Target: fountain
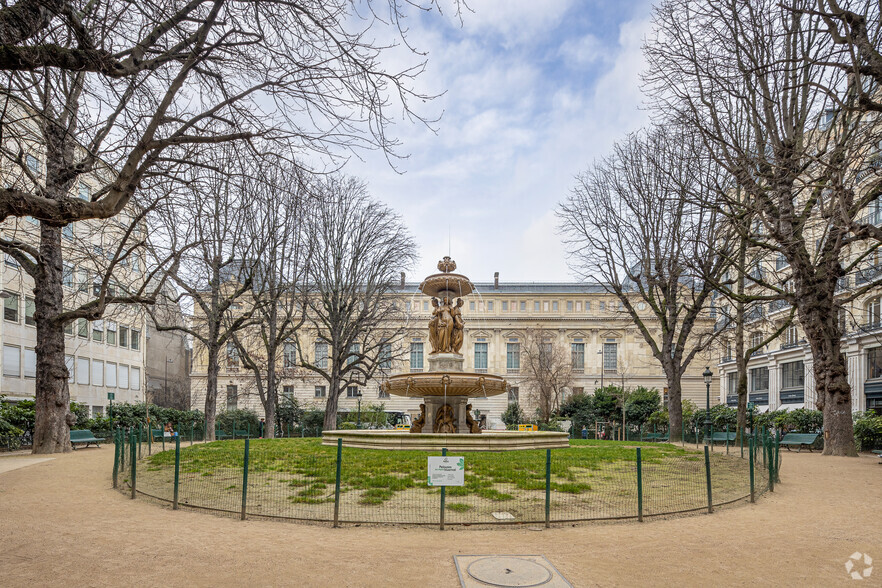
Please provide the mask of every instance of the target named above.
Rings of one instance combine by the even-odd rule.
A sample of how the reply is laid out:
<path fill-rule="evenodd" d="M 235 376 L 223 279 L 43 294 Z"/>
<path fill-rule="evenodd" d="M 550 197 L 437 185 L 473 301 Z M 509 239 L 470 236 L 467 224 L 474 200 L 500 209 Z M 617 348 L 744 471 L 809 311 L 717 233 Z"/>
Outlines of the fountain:
<path fill-rule="evenodd" d="M 439 273 L 427 277 L 419 286 L 420 292 L 432 298 L 433 317 L 429 323 L 429 341 L 432 349 L 427 359 L 429 370 L 424 373 L 405 373 L 392 376 L 381 385 L 384 392 L 403 397 L 421 397 L 420 416 L 415 419 L 409 431 L 357 430 L 324 431 L 322 444 L 331 445 L 340 437 L 344 446 L 369 448 L 439 450 L 443 447 L 453 450 L 503 450 L 568 447 L 567 433 L 550 432 L 484 431 L 471 416 L 470 398 L 494 396 L 508 392 L 508 384 L 501 376 L 484 373 L 463 372 L 464 356 L 460 353 L 464 340 L 463 299 L 474 291 L 473 285 L 465 275 L 453 273 L 457 264 L 447 255 L 438 264 Z"/>

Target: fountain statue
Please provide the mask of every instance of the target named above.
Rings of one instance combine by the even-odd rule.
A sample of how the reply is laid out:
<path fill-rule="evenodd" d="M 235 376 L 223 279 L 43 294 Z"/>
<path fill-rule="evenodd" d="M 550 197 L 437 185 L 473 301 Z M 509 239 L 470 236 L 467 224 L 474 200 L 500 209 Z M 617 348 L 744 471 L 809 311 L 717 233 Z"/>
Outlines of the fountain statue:
<path fill-rule="evenodd" d="M 473 285 L 467 277 L 454 273 L 457 264 L 449 257 L 445 256 L 438 264 L 439 273 L 429 276 L 418 287 L 422 293 L 432 298 L 433 313 L 428 325 L 430 350 L 427 360 L 430 369 L 425 373 L 409 373 L 392 376 L 383 385 L 384 392 L 407 397 L 420 396 L 424 398 L 424 403 L 420 405 L 421 413 L 410 428 L 412 433 L 480 434 L 481 430 L 469 413 L 470 405 L 468 401 L 470 397 L 486 397 L 506 393 L 509 387 L 502 377 L 488 374 L 468 373 L 463 371 L 464 358 L 461 352 L 464 341 L 463 299 L 474 291 Z"/>
<path fill-rule="evenodd" d="M 470 373 L 463 370 L 464 358 L 461 352 L 464 344 L 465 322 L 462 311 L 464 299 L 475 290 L 468 277 L 453 272 L 457 264 L 449 257 L 444 257 L 438 264 L 439 273 L 427 277 L 419 286 L 420 291 L 432 299 L 433 312 L 428 327 L 431 350 L 427 357 L 429 371 L 422 373 L 404 373 L 391 376 L 382 385 L 382 391 L 393 395 L 422 399 L 418 416 L 413 420 L 409 431 L 367 430 L 331 430 L 323 432 L 323 445 L 335 445 L 339 442 L 348 447 L 393 450 L 415 450 L 498 451 L 568 447 L 568 433 L 553 432 L 484 431 L 471 413 L 470 398 L 483 398 L 508 393 L 508 384 L 501 376 L 484 373 Z"/>

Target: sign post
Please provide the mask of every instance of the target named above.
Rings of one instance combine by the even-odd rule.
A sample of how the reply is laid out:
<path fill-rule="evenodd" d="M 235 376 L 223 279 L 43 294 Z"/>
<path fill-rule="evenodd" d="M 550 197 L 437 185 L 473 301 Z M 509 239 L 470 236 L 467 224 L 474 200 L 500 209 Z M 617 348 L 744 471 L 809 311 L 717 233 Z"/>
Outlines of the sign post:
<path fill-rule="evenodd" d="M 428 486 L 441 486 L 441 494 L 440 528 L 443 532 L 445 525 L 445 510 L 446 486 L 464 486 L 464 457 L 460 456 L 448 456 L 446 448 L 442 448 L 442 456 L 432 456 L 428 457 L 428 463 L 427 482 Z"/>

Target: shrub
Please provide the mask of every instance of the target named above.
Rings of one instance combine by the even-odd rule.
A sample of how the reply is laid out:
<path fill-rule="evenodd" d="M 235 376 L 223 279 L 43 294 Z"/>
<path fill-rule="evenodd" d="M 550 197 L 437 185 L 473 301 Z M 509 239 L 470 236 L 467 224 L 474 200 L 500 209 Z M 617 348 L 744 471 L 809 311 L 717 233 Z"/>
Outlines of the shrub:
<path fill-rule="evenodd" d="M 255 412 L 247 409 L 237 409 L 220 412 L 216 418 L 216 428 L 232 435 L 234 429 L 239 430 L 249 430 L 251 434 L 256 436 L 259 430 L 259 421 Z"/>
<path fill-rule="evenodd" d="M 502 414 L 501 419 L 508 429 L 516 429 L 518 424 L 523 423 L 526 419 L 523 411 L 520 407 L 518 403 L 514 402 L 509 404 L 506 410 Z"/>
<path fill-rule="evenodd" d="M 877 416 L 872 413 L 855 413 L 854 418 L 854 431 L 856 444 L 859 451 L 867 451 L 878 448 L 882 448 L 882 416 Z"/>
<path fill-rule="evenodd" d="M 654 388 L 648 389 L 642 386 L 638 386 L 628 397 L 625 404 L 625 413 L 629 425 L 633 425 L 641 427 L 648 421 L 652 414 L 659 410 L 661 403 L 661 399 L 658 390 Z"/>

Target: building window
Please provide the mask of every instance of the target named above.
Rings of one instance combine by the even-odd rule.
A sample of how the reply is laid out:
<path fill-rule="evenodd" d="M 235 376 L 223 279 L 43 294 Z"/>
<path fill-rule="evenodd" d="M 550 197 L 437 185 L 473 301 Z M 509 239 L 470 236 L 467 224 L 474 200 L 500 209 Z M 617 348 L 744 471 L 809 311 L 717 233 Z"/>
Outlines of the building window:
<path fill-rule="evenodd" d="M 519 403 L 519 387 L 510 387 L 508 393 L 508 400 L 509 404 L 515 403 Z"/>
<path fill-rule="evenodd" d="M 604 372 L 617 372 L 617 343 L 608 342 L 603 344 L 603 368 Z"/>
<path fill-rule="evenodd" d="M 520 367 L 520 344 L 515 340 L 506 343 L 506 367 L 508 372 L 517 373 Z"/>
<path fill-rule="evenodd" d="M 875 347 L 867 350 L 867 379 L 871 379 L 882 378 L 882 347 Z"/>
<path fill-rule="evenodd" d="M 487 355 L 488 351 L 488 343 L 484 342 L 475 342 L 474 355 L 475 367 L 476 371 L 487 371 L 488 359 Z"/>
<path fill-rule="evenodd" d="M 238 389 L 236 385 L 227 385 L 226 392 L 226 408 L 228 411 L 232 410 L 236 410 L 238 405 Z"/>
<path fill-rule="evenodd" d="M 424 351 L 422 342 L 411 342 L 410 349 L 410 371 L 421 371 L 423 368 Z"/>
<path fill-rule="evenodd" d="M 790 346 L 794 346 L 799 343 L 799 339 L 798 326 L 794 325 L 789 326 L 785 332 L 785 345 L 789 347 Z"/>
<path fill-rule="evenodd" d="M 25 158 L 26 164 L 31 173 L 35 176 L 40 177 L 41 175 L 41 167 L 39 159 L 35 156 L 31 154 L 27 154 Z"/>
<path fill-rule="evenodd" d="M 121 364 L 118 367 L 118 372 L 119 378 L 118 385 L 120 389 L 127 389 L 129 386 L 129 366 Z"/>
<path fill-rule="evenodd" d="M 99 342 L 103 342 L 103 336 L 104 332 L 103 321 L 97 320 L 92 323 L 92 337 L 93 341 Z"/>
<path fill-rule="evenodd" d="M 584 370 L 584 343 L 577 343 L 571 343 L 572 369 L 582 371 Z"/>
<path fill-rule="evenodd" d="M 290 399 L 294 399 L 294 386 L 292 385 L 284 385 L 283 388 L 283 397 Z"/>
<path fill-rule="evenodd" d="M 65 365 L 68 371 L 68 383 L 75 383 L 75 360 L 74 356 L 70 355 L 65 355 Z"/>
<path fill-rule="evenodd" d="M 283 368 L 293 368 L 297 366 L 297 361 L 296 344 L 293 342 L 285 342 L 283 348 Z"/>
<path fill-rule="evenodd" d="M 390 394 L 386 391 L 385 392 L 381 386 L 379 389 L 378 387 L 378 398 L 390 398 Z"/>
<path fill-rule="evenodd" d="M 106 327 L 106 340 L 107 344 L 112 345 L 116 345 L 117 338 L 116 335 L 117 331 L 117 327 L 116 322 L 108 321 Z"/>
<path fill-rule="evenodd" d="M 392 347 L 391 343 L 381 343 L 379 353 L 379 368 L 382 370 L 390 370 L 392 366 Z"/>
<path fill-rule="evenodd" d="M 78 336 L 81 338 L 87 339 L 88 337 L 89 326 L 88 321 L 84 318 L 80 318 L 78 321 Z"/>
<path fill-rule="evenodd" d="M 521 301 L 520 304 L 520 311 L 525 312 L 526 310 L 526 301 Z"/>
<path fill-rule="evenodd" d="M 540 302 L 538 301 L 534 301 L 534 312 L 539 312 L 540 310 Z"/>
<path fill-rule="evenodd" d="M 882 297 L 875 297 L 867 302 L 867 324 L 871 327 L 878 327 L 882 322 Z"/>
<path fill-rule="evenodd" d="M 763 335 L 761 331 L 756 331 L 750 334 L 750 347 L 758 350 L 758 352 L 763 340 Z"/>
<path fill-rule="evenodd" d="M 320 369 L 328 369 L 328 343 L 326 342 L 320 341 L 315 343 L 315 366 Z"/>
<path fill-rule="evenodd" d="M 77 357 L 77 384 L 84 385 L 88 385 L 90 381 L 89 375 L 90 373 L 90 363 L 89 358 Z"/>
<path fill-rule="evenodd" d="M 737 397 L 738 376 L 737 372 L 731 372 L 727 374 L 727 391 L 728 395 Z"/>
<path fill-rule="evenodd" d="M 85 269 L 81 268 L 77 270 L 77 287 L 78 291 L 82 292 L 86 292 L 88 290 L 89 278 L 89 272 Z"/>
<path fill-rule="evenodd" d="M 752 393 L 764 392 L 768 392 L 769 386 L 769 372 L 768 367 L 763 367 L 759 368 L 750 369 L 750 387 Z"/>
<path fill-rule="evenodd" d="M 15 322 L 19 322 L 19 295 L 7 291 L 3 292 L 8 296 L 4 300 L 4 319 L 8 321 Z"/>
<path fill-rule="evenodd" d="M 357 386 L 347 386 L 346 392 L 347 394 L 347 398 L 358 398 L 359 396 L 359 391 Z"/>
<path fill-rule="evenodd" d="M 601 311 L 605 311 L 605 307 L 606 305 L 605 301 L 600 301 L 599 304 L 599 310 Z"/>
<path fill-rule="evenodd" d="M 314 391 L 315 398 L 322 398 L 326 397 L 326 386 L 322 385 L 316 385 Z"/>
<path fill-rule="evenodd" d="M 91 189 L 89 185 L 84 182 L 79 182 L 78 189 L 78 197 L 83 200 L 87 201 L 91 201 Z"/>
<path fill-rule="evenodd" d="M 502 311 L 508 311 L 508 301 L 502 301 Z"/>
<path fill-rule="evenodd" d="M 781 365 L 782 375 L 782 389 L 804 388 L 804 366 L 803 361 L 796 361 L 792 362 L 784 363 Z"/>
<path fill-rule="evenodd" d="M 234 342 L 228 340 L 227 345 L 227 369 L 239 369 L 239 351 Z M 134 336 L 133 340 L 134 343 Z"/>
<path fill-rule="evenodd" d="M 31 297 L 25 297 L 25 324 L 33 326 L 36 324 L 35 319 L 35 299 Z"/>
<path fill-rule="evenodd" d="M 67 335 L 73 335 L 73 329 L 74 329 L 72 321 L 66 321 L 64 325 L 64 333 Z"/>
<path fill-rule="evenodd" d="M 494 302 L 492 301 L 488 301 L 487 304 L 487 309 L 490 313 L 491 312 L 494 310 Z"/>
<path fill-rule="evenodd" d="M 68 224 L 62 227 L 62 235 L 65 239 L 73 241 L 74 236 L 74 230 L 72 224 Z"/>
<path fill-rule="evenodd" d="M 586 301 L 585 304 L 585 312 L 590 312 L 591 308 L 591 303 L 590 301 Z"/>
<path fill-rule="evenodd" d="M 471 311 L 475 311 L 476 308 L 475 301 L 470 301 L 469 304 L 469 310 Z"/>
<path fill-rule="evenodd" d="M 4 345 L 3 348 L 3 376 L 12 377 L 20 377 L 20 348 L 16 346 Z"/>
<path fill-rule="evenodd" d="M 131 350 L 139 350 L 140 346 L 140 330 L 131 329 Z"/>
<path fill-rule="evenodd" d="M 62 280 L 63 286 L 70 288 L 74 287 L 74 267 L 68 264 L 64 264 L 63 267 Z"/>
<path fill-rule="evenodd" d="M 429 305 L 428 301 L 424 301 L 423 304 L 423 311 L 426 311 L 426 313 L 429 309 Z"/>
<path fill-rule="evenodd" d="M 566 308 L 567 312 L 572 312 L 573 310 L 573 302 L 574 301 L 568 300 L 566 304 Z"/>
<path fill-rule="evenodd" d="M 346 361 L 346 365 L 351 365 L 359 360 L 360 348 L 360 343 L 354 343 L 350 345 L 349 350 Z"/>
<path fill-rule="evenodd" d="M 552 311 L 557 312 L 559 311 L 559 302 L 557 301 L 553 301 L 552 304 Z"/>
<path fill-rule="evenodd" d="M 24 348 L 24 378 L 36 378 L 37 366 L 37 359 L 35 349 Z"/>
<path fill-rule="evenodd" d="M 129 331 L 128 327 L 120 326 L 119 331 L 119 347 L 128 347 L 128 331 Z"/>
<path fill-rule="evenodd" d="M 93 386 L 104 386 L 104 361 L 92 359 L 92 372 L 91 376 Z"/>
<path fill-rule="evenodd" d="M 105 385 L 108 387 L 113 388 L 117 387 L 117 366 L 115 363 L 107 362 L 105 365 Z"/>
<path fill-rule="evenodd" d="M 130 389 L 135 390 L 140 390 L 140 368 L 132 366 L 130 371 L 131 375 L 130 380 Z"/>

